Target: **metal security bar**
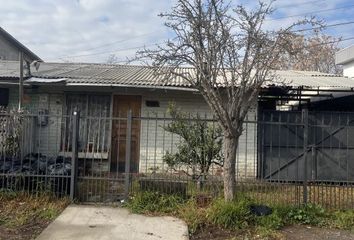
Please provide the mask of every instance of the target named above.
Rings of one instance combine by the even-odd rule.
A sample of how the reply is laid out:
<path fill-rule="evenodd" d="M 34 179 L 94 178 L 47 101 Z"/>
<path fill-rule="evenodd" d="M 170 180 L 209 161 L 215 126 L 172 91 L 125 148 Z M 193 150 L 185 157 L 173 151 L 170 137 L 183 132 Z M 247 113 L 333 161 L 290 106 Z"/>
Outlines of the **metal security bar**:
<path fill-rule="evenodd" d="M 79 113 L 64 115 L 17 113 L 2 111 L 0 115 L 0 188 L 4 190 L 25 191 L 36 193 L 45 191 L 60 196 L 66 195 L 81 202 L 110 203 L 118 203 L 138 191 L 158 191 L 168 194 L 179 194 L 185 197 L 210 198 L 218 197 L 223 191 L 223 179 L 222 132 L 217 122 L 210 115 L 186 116 L 182 119 L 189 128 L 190 134 L 172 132 L 174 120 L 167 114 L 150 114 L 143 116 L 133 116 L 130 111 L 117 117 L 107 116 L 106 112 L 98 111 L 95 116 Z M 303 112 L 287 111 L 263 111 L 256 115 L 250 115 L 244 122 L 244 131 L 238 142 L 236 161 L 236 190 L 262 203 L 274 202 L 297 205 L 309 203 L 319 204 L 325 207 L 339 209 L 354 208 L 354 113 L 312 112 L 305 110 Z M 193 150 L 182 158 L 181 153 L 186 154 L 187 148 Z M 196 134 L 201 134 L 194 137 L 194 142 L 188 142 L 192 136 Z M 211 142 L 216 146 L 210 147 Z M 208 158 L 207 153 L 212 157 Z"/>

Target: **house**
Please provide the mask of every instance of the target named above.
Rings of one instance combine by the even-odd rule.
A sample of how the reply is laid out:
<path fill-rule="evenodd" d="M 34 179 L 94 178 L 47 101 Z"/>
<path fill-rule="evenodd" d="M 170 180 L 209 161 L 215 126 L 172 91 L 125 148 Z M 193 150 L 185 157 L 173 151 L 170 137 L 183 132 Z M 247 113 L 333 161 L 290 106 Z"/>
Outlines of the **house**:
<path fill-rule="evenodd" d="M 343 68 L 343 75 L 347 77 L 354 77 L 354 45 L 352 45 L 337 52 L 335 58 L 335 62 L 337 65 L 341 65 Z"/>
<path fill-rule="evenodd" d="M 132 110 L 134 119 L 132 123 L 131 156 L 132 161 L 131 172 L 136 173 L 164 172 L 169 171 L 162 158 L 166 151 L 175 151 L 180 138 L 163 130 L 163 126 L 169 122 L 167 111 L 169 103 L 173 102 L 186 112 L 212 118 L 212 113 L 200 94 L 182 79 L 178 78 L 166 83 L 148 67 L 140 66 L 79 63 L 41 63 L 38 70 L 31 65 L 30 75 L 25 76 L 24 107 L 37 116 L 27 128 L 33 138 L 27 146 L 27 152 L 35 152 L 51 157 L 61 156 L 66 157 L 71 156 L 71 131 L 73 111 L 80 111 L 79 151 L 78 155 L 82 162 L 88 163 L 92 169 L 99 169 L 103 171 L 123 173 L 125 168 L 127 115 L 128 109 Z M 273 157 L 260 153 L 268 150 L 262 147 L 260 126 L 263 117 L 270 111 L 280 110 L 290 102 L 298 102 L 288 107 L 287 112 L 297 111 L 307 104 L 315 103 L 317 97 L 322 101 L 333 101 L 333 93 L 340 91 L 351 92 L 354 88 L 354 81 L 349 78 L 317 72 L 289 71 L 277 71 L 278 76 L 287 82 L 265 86 L 257 103 L 249 112 L 239 144 L 236 170 L 238 178 L 254 178 L 263 174 L 266 161 L 259 156 L 268 157 L 272 161 L 279 161 L 279 156 Z M 0 61 L 0 88 L 9 89 L 9 98 L 4 100 L 10 109 L 17 106 L 18 92 L 18 62 Z M 191 68 L 181 68 L 180 71 L 191 71 Z"/>
<path fill-rule="evenodd" d="M 0 27 L 0 58 L 1 60 L 5 60 L 18 61 L 19 59 L 19 53 L 23 51 L 24 57 L 24 59 L 29 62 L 38 61 L 42 61 L 40 57 L 39 57 L 7 32 L 7 31 Z"/>

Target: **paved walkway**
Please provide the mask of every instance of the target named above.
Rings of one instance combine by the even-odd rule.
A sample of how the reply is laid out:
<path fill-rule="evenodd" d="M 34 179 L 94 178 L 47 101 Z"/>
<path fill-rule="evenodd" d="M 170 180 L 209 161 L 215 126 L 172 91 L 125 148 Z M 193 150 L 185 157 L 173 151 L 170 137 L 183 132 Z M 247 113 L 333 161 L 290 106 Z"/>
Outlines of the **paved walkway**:
<path fill-rule="evenodd" d="M 150 217 L 139 215 L 129 213 L 127 209 L 105 207 L 83 206 L 72 205 L 65 209 L 62 214 L 41 233 L 37 240 L 188 240 L 188 230 L 186 224 L 182 221 L 178 219 L 170 217 Z"/>

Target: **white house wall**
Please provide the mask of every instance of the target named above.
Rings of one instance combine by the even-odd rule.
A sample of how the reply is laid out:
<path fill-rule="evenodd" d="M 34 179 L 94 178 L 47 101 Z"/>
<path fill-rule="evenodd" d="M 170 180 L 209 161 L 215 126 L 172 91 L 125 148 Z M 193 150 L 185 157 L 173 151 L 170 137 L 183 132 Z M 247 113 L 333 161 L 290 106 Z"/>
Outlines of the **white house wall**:
<path fill-rule="evenodd" d="M 163 161 L 163 155 L 168 151 L 175 152 L 178 144 L 180 140 L 179 136 L 173 135 L 163 130 L 163 126 L 168 124 L 168 121 L 162 120 L 154 120 L 153 117 L 169 117 L 166 114 L 168 106 L 170 102 L 175 102 L 177 106 L 184 111 L 192 115 L 198 113 L 201 117 L 212 118 L 212 114 L 208 106 L 199 94 L 188 92 L 176 92 L 172 93 L 156 93 L 143 95 L 142 112 L 142 116 L 152 118 L 150 119 L 142 120 L 141 127 L 140 158 L 140 172 L 165 172 L 168 168 Z M 256 172 L 257 150 L 257 125 L 254 123 L 245 123 L 244 128 L 244 132 L 239 141 L 239 146 L 237 154 L 237 161 L 236 170 L 238 178 L 251 177 L 255 177 Z M 158 100 L 161 107 L 146 107 L 145 100 Z M 253 108 L 248 115 L 247 119 L 250 121 L 256 121 L 256 108 Z"/>

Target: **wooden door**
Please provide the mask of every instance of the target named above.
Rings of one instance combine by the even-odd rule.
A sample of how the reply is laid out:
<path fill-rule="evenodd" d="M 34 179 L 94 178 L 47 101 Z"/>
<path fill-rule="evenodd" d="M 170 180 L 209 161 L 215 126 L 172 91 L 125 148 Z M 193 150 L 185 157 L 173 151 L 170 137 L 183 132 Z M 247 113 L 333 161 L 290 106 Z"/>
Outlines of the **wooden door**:
<path fill-rule="evenodd" d="M 140 117 L 141 109 L 141 96 L 120 95 L 118 96 L 114 96 L 113 107 L 113 117 L 118 118 L 124 118 L 117 120 L 113 120 L 112 129 L 112 144 L 111 167 L 111 172 L 125 173 L 126 142 L 127 122 L 126 118 L 128 111 L 131 110 L 133 117 Z M 131 157 L 130 172 L 134 173 L 138 172 L 139 163 L 140 137 L 140 120 L 132 120 L 131 152 Z"/>

